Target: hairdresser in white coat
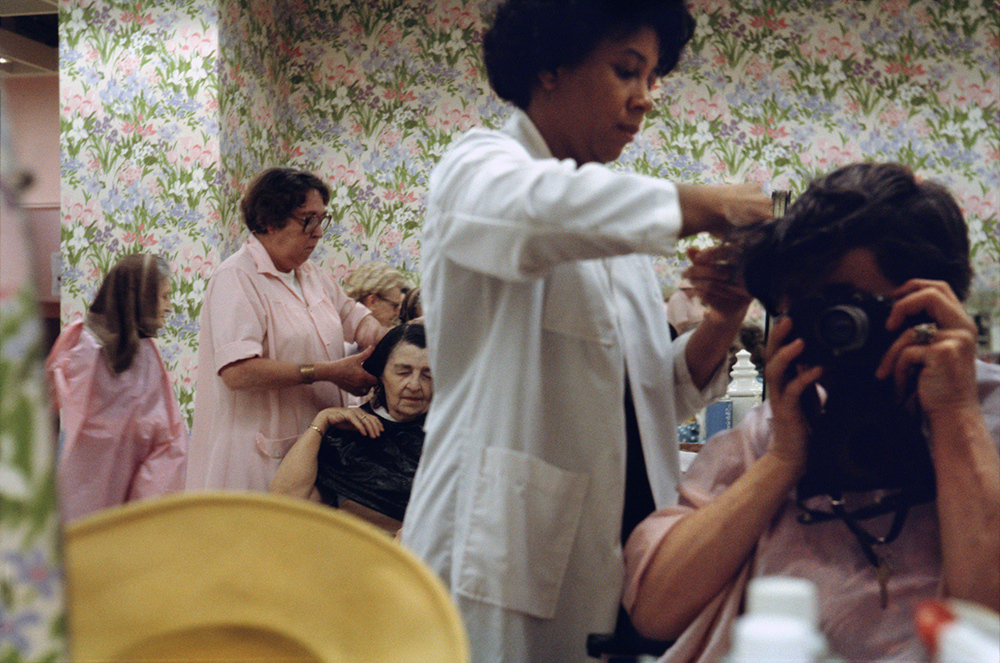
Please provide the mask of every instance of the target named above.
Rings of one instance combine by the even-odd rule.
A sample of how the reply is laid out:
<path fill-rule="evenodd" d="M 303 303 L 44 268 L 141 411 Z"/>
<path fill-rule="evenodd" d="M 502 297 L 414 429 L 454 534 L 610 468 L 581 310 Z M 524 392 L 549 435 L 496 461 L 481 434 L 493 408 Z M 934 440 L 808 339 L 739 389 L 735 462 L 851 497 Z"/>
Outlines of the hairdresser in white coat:
<path fill-rule="evenodd" d="M 724 359 L 746 311 L 750 296 L 722 280 L 711 250 L 692 253 L 691 277 L 710 309 L 701 328 L 671 344 L 650 254 L 671 254 L 679 237 L 704 231 L 722 233 L 733 224 L 769 217 L 771 201 L 754 186 L 685 186 L 605 168 L 634 136 L 651 106 L 650 87 L 674 66 L 694 24 L 680 0 L 629 2 L 508 0 L 502 4 L 484 41 L 485 60 L 493 89 L 520 108 L 501 131 L 473 129 L 455 143 L 432 174 L 422 249 L 422 288 L 435 395 L 427 421 L 425 446 L 402 530 L 402 540 L 443 577 L 464 616 L 475 661 L 550 662 L 587 661 L 586 635 L 613 631 L 623 582 L 621 547 L 623 518 L 674 502 L 678 467 L 676 423 L 725 390 Z"/>

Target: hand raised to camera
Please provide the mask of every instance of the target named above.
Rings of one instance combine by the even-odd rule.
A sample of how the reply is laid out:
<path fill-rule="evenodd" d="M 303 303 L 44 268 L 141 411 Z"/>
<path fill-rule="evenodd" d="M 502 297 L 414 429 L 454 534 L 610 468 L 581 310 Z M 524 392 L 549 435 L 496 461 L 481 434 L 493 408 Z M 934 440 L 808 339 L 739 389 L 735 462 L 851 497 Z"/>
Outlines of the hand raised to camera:
<path fill-rule="evenodd" d="M 765 379 L 767 383 L 768 399 L 773 417 L 774 441 L 767 453 L 798 468 L 799 473 L 804 473 L 806 465 L 806 446 L 810 430 L 799 401 L 805 390 L 818 380 L 822 373 L 822 367 L 811 367 L 804 370 L 795 366 L 795 360 L 806 346 L 801 337 L 783 345 L 792 328 L 792 320 L 786 317 L 780 319 L 772 330 L 767 344 L 766 355 Z"/>
<path fill-rule="evenodd" d="M 903 331 L 883 357 L 876 371 L 876 377 L 883 379 L 893 375 L 898 390 L 902 391 L 911 375 L 918 370 L 917 393 L 923 411 L 929 416 L 942 409 L 978 405 L 975 377 L 975 365 L 977 329 L 975 323 L 964 310 L 960 301 L 946 282 L 921 279 L 910 279 L 891 294 L 895 301 L 886 325 L 890 331 L 899 330 L 907 319 L 922 313 L 935 321 L 932 326 L 919 326 Z"/>

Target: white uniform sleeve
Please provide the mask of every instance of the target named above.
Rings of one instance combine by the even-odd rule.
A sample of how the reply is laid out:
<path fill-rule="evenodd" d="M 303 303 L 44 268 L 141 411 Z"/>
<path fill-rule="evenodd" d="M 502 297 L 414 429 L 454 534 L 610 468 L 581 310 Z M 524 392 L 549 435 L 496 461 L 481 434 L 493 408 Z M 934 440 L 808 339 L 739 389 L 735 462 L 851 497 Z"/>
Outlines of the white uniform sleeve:
<path fill-rule="evenodd" d="M 647 176 L 612 171 L 602 165 L 588 164 L 578 168 L 573 160 L 535 159 L 515 139 L 498 132 L 470 132 L 441 162 L 432 177 L 427 232 L 435 233 L 446 256 L 465 268 L 509 280 L 526 280 L 540 277 L 562 262 L 636 253 L 663 254 L 673 250 L 680 227 L 680 209 L 674 184 Z"/>

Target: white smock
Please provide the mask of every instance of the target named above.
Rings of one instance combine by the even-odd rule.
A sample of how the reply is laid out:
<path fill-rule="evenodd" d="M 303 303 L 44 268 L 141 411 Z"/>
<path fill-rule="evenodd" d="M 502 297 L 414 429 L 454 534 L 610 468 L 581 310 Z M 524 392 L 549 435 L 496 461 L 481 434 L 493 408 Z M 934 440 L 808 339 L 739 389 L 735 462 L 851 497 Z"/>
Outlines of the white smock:
<path fill-rule="evenodd" d="M 435 393 L 426 424 L 427 434 L 401 536 L 445 581 L 463 613 L 475 661 L 545 662 L 587 661 L 586 635 L 612 632 L 624 583 L 620 540 L 625 478 L 625 378 L 628 373 L 649 479 L 658 508 L 675 503 L 679 469 L 677 423 L 723 392 L 727 381 L 722 370 L 701 393 L 693 385 L 684 356 L 687 335 L 671 343 L 659 288 L 649 255 L 674 252 L 681 221 L 675 186 L 662 180 L 554 158 L 527 114 L 517 111 L 501 132 L 474 128 L 453 145 L 432 174 L 422 249 L 422 291 Z"/>

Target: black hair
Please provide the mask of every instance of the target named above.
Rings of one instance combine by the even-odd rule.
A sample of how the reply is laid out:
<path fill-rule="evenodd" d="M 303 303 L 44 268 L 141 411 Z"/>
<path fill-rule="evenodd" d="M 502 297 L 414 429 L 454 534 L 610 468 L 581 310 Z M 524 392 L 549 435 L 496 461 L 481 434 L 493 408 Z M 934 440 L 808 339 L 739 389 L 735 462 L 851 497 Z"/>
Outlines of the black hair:
<path fill-rule="evenodd" d="M 380 382 L 375 388 L 371 403 L 373 407 L 385 406 L 384 393 L 381 382 L 382 375 L 392 352 L 400 343 L 408 343 L 420 348 L 426 348 L 426 340 L 425 329 L 422 324 L 404 323 L 390 329 L 379 342 L 372 353 L 362 364 L 363 369 L 377 378 Z"/>
<path fill-rule="evenodd" d="M 732 239 L 742 247 L 744 278 L 749 292 L 763 303 L 769 313 L 777 313 L 783 297 L 809 294 L 801 291 L 828 275 L 848 251 L 859 247 L 871 250 L 882 274 L 898 285 L 914 277 L 946 281 L 961 301 L 968 296 L 973 274 L 967 225 L 956 201 L 944 186 L 930 180 L 918 181 L 907 166 L 895 163 L 856 163 L 839 168 L 813 181 L 804 193 L 795 200 L 782 218 L 774 222 L 736 231 Z"/>
<path fill-rule="evenodd" d="M 251 232 L 265 234 L 271 229 L 279 230 L 285 227 L 292 212 L 305 203 L 309 190 L 318 190 L 325 205 L 330 201 L 330 189 L 325 182 L 312 173 L 290 168 L 272 168 L 263 172 L 254 179 L 242 201 L 240 207 L 245 225 Z"/>
<path fill-rule="evenodd" d="M 627 37 L 642 27 L 651 27 L 659 38 L 659 57 L 655 71 L 658 76 L 663 76 L 673 70 L 685 45 L 693 37 L 695 22 L 682 0 L 506 0 L 499 5 L 483 38 L 484 61 L 491 86 L 498 96 L 526 110 L 540 72 L 573 66 L 583 61 L 603 38 L 619 39 Z"/>

